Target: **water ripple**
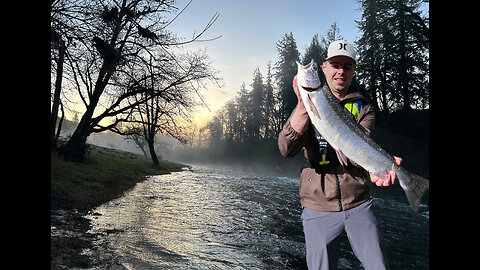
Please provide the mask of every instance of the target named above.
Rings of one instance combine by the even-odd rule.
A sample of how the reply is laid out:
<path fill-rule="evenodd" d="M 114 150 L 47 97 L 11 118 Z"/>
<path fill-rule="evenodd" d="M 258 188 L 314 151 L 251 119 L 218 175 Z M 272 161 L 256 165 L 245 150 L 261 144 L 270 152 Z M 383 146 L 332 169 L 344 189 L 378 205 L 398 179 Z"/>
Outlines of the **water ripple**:
<path fill-rule="evenodd" d="M 96 249 L 91 252 L 97 264 L 93 269 L 306 269 L 303 228 L 300 219 L 301 210 L 298 193 L 298 179 L 283 177 L 261 176 L 221 168 L 194 166 L 192 170 L 187 170 L 166 175 L 153 176 L 137 185 L 120 198 L 100 206 L 87 216 L 92 222 L 90 233 L 97 235 Z M 403 204 L 396 201 L 378 198 L 375 202 L 379 222 L 385 232 L 386 240 L 389 245 L 389 258 L 402 255 L 402 265 L 415 266 L 400 269 L 419 269 L 428 264 L 428 250 L 425 255 L 425 245 L 428 249 L 428 206 L 424 206 L 421 215 L 412 214 Z M 342 255 L 339 263 L 341 269 L 357 269 L 361 268 L 345 238 L 341 245 Z M 411 248 L 405 240 L 416 241 L 417 248 Z M 404 256 L 411 252 L 411 257 Z"/>

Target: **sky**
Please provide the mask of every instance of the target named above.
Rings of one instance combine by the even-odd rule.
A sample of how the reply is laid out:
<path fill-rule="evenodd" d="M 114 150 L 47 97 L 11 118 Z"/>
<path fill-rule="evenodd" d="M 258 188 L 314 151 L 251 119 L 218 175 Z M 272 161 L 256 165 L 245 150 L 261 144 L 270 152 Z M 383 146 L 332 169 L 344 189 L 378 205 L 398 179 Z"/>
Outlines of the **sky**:
<path fill-rule="evenodd" d="M 314 1 L 296 0 L 193 0 L 181 15 L 166 28 L 180 37 L 189 38 L 202 30 L 216 12 L 220 14 L 216 22 L 203 34 L 202 39 L 209 39 L 222 36 L 216 40 L 205 42 L 197 42 L 184 46 L 183 50 L 192 51 L 199 49 L 206 49 L 206 53 L 212 62 L 212 67 L 220 71 L 219 76 L 223 78 L 221 87 L 213 83 L 206 84 L 206 89 L 201 92 L 210 110 L 203 106 L 199 107 L 194 115 L 194 121 L 200 126 L 205 125 L 226 102 L 234 98 L 244 81 L 248 90 L 253 80 L 253 73 L 257 65 L 265 78 L 268 60 L 274 65 L 278 60 L 278 55 L 276 44 L 287 33 L 292 32 L 297 44 L 298 51 L 303 54 L 310 43 L 315 33 L 325 36 L 332 23 L 336 22 L 344 39 L 352 43 L 362 35 L 355 21 L 361 19 L 361 11 L 358 3 L 354 0 L 342 0 L 334 1 L 318 0 Z M 190 0 L 178 0 L 175 5 L 180 10 L 188 4 Z"/>

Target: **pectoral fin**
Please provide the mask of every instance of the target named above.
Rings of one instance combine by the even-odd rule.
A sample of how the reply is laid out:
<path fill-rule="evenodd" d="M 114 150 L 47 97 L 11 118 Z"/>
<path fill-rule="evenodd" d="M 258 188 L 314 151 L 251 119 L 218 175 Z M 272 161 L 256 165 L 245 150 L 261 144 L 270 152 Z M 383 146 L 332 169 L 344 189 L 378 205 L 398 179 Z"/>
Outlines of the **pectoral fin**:
<path fill-rule="evenodd" d="M 347 163 L 347 159 L 345 155 L 339 150 L 335 150 L 338 158 L 342 166 L 346 166 L 348 165 Z"/>
<path fill-rule="evenodd" d="M 318 119 L 322 119 L 320 117 L 320 115 L 317 110 L 314 104 L 313 103 L 312 99 L 311 99 L 310 95 L 308 95 L 309 101 L 308 99 L 310 107 L 313 113 L 317 118 L 318 116 Z"/>

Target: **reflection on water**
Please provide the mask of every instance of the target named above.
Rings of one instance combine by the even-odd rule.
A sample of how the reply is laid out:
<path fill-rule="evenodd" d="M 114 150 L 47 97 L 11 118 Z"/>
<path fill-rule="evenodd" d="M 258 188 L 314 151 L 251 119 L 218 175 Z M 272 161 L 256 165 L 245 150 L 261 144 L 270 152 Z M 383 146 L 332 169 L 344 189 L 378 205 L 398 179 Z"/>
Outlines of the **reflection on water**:
<path fill-rule="evenodd" d="M 259 176 L 211 167 L 194 166 L 192 171 L 184 171 L 166 175 L 154 176 L 141 183 L 120 198 L 98 207 L 87 217 L 92 220 L 92 228 L 89 233 L 97 234 L 96 249 L 90 252 L 97 264 L 93 269 L 306 269 L 304 239 L 300 217 L 301 211 L 298 194 L 298 179 L 282 177 Z M 428 268 L 428 217 L 412 213 L 419 219 L 411 221 L 415 231 L 414 237 L 420 246 L 412 251 L 408 245 L 390 250 L 410 253 L 401 259 L 410 267 L 400 269 L 421 269 Z M 351 251 L 347 241 L 343 241 L 340 269 L 360 269 L 360 264 Z M 402 240 L 402 234 L 409 234 L 411 227 L 400 229 L 396 227 L 387 226 L 387 244 L 395 245 Z M 381 200 L 379 205 L 385 205 L 385 211 L 397 211 L 396 215 L 409 220 L 408 209 L 400 209 L 386 200 Z M 391 217 L 385 214 L 382 225 L 390 222 Z M 395 263 L 390 258 L 392 269 Z"/>

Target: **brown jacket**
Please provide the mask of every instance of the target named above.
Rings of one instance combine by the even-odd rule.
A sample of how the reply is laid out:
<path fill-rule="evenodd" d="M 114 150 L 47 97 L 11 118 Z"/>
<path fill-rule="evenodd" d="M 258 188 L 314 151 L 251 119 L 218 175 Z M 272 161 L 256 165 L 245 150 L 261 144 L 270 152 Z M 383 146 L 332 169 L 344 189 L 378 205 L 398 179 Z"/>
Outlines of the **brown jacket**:
<path fill-rule="evenodd" d="M 296 132 L 291 126 L 290 122 L 291 114 L 278 136 L 278 144 L 281 154 L 285 157 L 291 157 L 297 154 L 303 147 L 307 165 L 302 170 L 300 178 L 300 186 L 299 190 L 302 206 L 311 209 L 319 211 L 340 211 L 350 209 L 368 200 L 370 197 L 369 191 L 370 187 L 370 181 L 368 172 L 348 159 L 348 166 L 343 167 L 339 162 L 334 149 L 329 144 L 327 149 L 326 160 L 330 163 L 327 165 L 317 165 L 321 159 L 318 149 L 318 145 L 313 126 L 311 123 L 305 133 L 301 134 Z M 368 104 L 359 92 L 349 92 L 340 102 L 342 106 L 348 101 L 354 101 L 362 98 L 362 105 L 359 114 L 356 121 L 365 128 L 369 136 L 374 129 L 375 123 L 375 116 L 372 107 Z"/>

